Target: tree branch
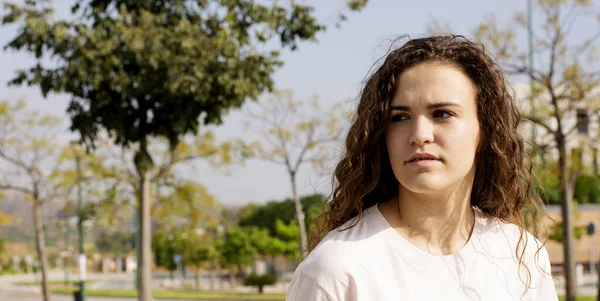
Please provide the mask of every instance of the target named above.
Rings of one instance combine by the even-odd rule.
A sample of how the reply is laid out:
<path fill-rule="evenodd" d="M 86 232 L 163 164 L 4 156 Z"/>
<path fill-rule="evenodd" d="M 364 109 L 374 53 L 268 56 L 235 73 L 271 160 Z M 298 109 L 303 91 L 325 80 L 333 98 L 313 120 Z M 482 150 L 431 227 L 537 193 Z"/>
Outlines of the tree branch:
<path fill-rule="evenodd" d="M 578 54 L 583 53 L 586 49 L 587 48 L 591 46 L 595 41 L 596 40 L 600 38 L 600 31 L 597 31 L 591 38 L 587 40 L 577 49 L 575 53 Z"/>
<path fill-rule="evenodd" d="M 527 66 L 521 66 L 514 64 L 506 63 L 503 65 L 510 69 L 506 70 L 506 72 L 510 75 L 515 75 L 526 74 L 536 82 L 540 82 L 542 79 L 542 74 L 541 72 L 534 69 L 531 69 Z"/>
<path fill-rule="evenodd" d="M 13 190 L 21 192 L 27 194 L 33 195 L 33 191 L 29 190 L 25 188 L 13 185 L 6 185 L 0 184 L 0 190 Z"/>
<path fill-rule="evenodd" d="M 574 126 L 570 129 L 569 129 L 565 135 L 566 136 L 568 136 L 577 131 L 578 127 L 576 124 L 575 126 Z"/>
<path fill-rule="evenodd" d="M 66 195 L 62 193 L 54 193 L 39 199 L 41 200 L 38 201 L 43 202 L 50 201 L 50 200 Z"/>
<path fill-rule="evenodd" d="M 137 179 L 137 178 L 134 172 L 129 169 L 127 160 L 126 160 L 125 156 L 125 152 L 124 149 L 121 153 L 121 154 L 119 157 L 127 174 L 129 178 L 133 179 Z"/>
<path fill-rule="evenodd" d="M 294 171 L 297 171 L 300 165 L 302 164 L 303 158 L 310 145 L 313 144 L 313 138 L 315 130 L 315 128 L 311 127 L 308 133 L 308 136 L 306 142 L 299 155 L 295 165 L 294 167 Z"/>
<path fill-rule="evenodd" d="M 8 155 L 2 150 L 0 150 L 0 157 L 12 164 L 23 169 L 24 170 L 29 173 L 31 169 L 22 162 Z"/>
<path fill-rule="evenodd" d="M 287 165 L 286 162 L 278 160 L 272 157 L 264 156 L 254 156 L 253 159 L 262 160 L 260 161 L 265 161 L 273 163 L 284 166 L 288 167 L 288 163 Z"/>
<path fill-rule="evenodd" d="M 211 156 L 217 153 L 217 151 L 213 151 L 205 155 L 197 155 L 199 154 L 186 156 L 176 160 L 173 159 L 173 154 L 169 157 L 169 161 L 166 163 L 161 165 L 156 175 L 152 177 L 152 180 L 156 180 L 163 176 L 176 164 L 191 161 L 202 158 Z"/>
<path fill-rule="evenodd" d="M 547 124 L 544 121 L 537 117 L 533 116 L 526 115 L 525 118 L 526 119 L 536 124 L 541 126 L 547 130 L 550 134 L 555 135 L 555 131 Z"/>

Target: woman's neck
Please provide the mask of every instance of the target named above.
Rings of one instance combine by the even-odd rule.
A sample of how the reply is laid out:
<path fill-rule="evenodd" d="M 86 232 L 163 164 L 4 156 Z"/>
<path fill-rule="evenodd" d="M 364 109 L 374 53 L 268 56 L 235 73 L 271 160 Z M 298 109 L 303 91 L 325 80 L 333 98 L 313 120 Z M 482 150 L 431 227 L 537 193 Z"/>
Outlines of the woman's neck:
<path fill-rule="evenodd" d="M 387 214 L 386 218 L 398 233 L 414 245 L 433 255 L 445 255 L 454 253 L 463 247 L 469 239 L 474 225 L 474 211 L 470 204 L 471 185 L 466 184 L 454 189 L 450 192 L 433 195 L 418 194 L 401 187 L 397 196 L 385 204 Z"/>

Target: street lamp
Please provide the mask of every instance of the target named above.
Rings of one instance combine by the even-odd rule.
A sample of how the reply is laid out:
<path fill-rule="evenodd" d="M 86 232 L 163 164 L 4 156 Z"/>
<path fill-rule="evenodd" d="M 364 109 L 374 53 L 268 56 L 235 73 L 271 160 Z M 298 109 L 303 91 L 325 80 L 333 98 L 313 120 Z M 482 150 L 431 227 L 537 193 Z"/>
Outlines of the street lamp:
<path fill-rule="evenodd" d="M 79 295 L 81 301 L 85 301 L 85 289 L 86 267 L 86 259 L 84 247 L 83 217 L 82 199 L 81 182 L 82 178 L 81 173 L 81 157 L 78 149 L 76 149 L 78 144 L 76 141 L 72 141 L 71 144 L 73 146 L 72 150 L 75 157 L 76 167 L 77 181 L 77 211 L 78 221 L 79 247 L 79 255 L 78 259 L 80 275 L 79 287 L 80 287 Z"/>

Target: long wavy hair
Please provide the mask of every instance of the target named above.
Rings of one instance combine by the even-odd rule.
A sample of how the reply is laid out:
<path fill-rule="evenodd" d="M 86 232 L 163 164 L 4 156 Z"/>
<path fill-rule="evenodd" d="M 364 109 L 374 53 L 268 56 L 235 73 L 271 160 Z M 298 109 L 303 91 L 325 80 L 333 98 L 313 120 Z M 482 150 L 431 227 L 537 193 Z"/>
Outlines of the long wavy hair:
<path fill-rule="evenodd" d="M 477 111 L 482 139 L 481 148 L 475 157 L 476 174 L 470 199 L 471 205 L 491 216 L 518 226 L 520 230 L 520 238 L 515 251 L 520 267 L 523 263 L 527 241 L 526 231 L 532 229 L 536 236 L 540 218 L 545 215 L 541 198 L 535 196 L 532 188 L 535 178 L 532 172 L 533 159 L 526 151 L 524 140 L 517 131 L 522 119 L 511 90 L 501 69 L 486 52 L 482 44 L 475 43 L 462 36 L 451 35 L 430 37 L 409 40 L 401 47 L 389 52 L 382 64 L 367 78 L 363 85 L 357 110 L 345 141 L 345 152 L 335 168 L 333 182 L 333 191 L 326 211 L 317 218 L 311 236 L 308 253 L 313 250 L 325 234 L 343 225 L 353 218 L 359 216 L 354 224 L 342 230 L 353 227 L 360 220 L 363 210 L 393 197 L 398 193 L 399 183 L 392 171 L 384 136 L 390 120 L 390 104 L 396 89 L 396 82 L 403 71 L 418 64 L 432 61 L 446 63 L 457 67 L 465 73 L 476 86 Z M 526 266 L 528 287 L 530 284 L 531 273 Z M 543 245 L 537 249 L 536 256 Z"/>

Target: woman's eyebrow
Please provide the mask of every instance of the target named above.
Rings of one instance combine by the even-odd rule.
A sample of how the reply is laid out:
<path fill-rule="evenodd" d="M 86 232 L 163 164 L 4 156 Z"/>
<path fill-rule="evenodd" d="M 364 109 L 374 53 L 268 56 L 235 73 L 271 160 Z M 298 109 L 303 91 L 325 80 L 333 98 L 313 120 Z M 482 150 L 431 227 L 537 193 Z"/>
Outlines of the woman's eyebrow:
<path fill-rule="evenodd" d="M 427 105 L 427 108 L 430 109 L 446 107 L 460 107 L 460 105 L 456 103 L 450 102 L 441 102 L 437 103 L 431 103 Z M 392 110 L 409 111 L 410 113 L 410 107 L 407 106 L 393 105 L 391 107 Z"/>

